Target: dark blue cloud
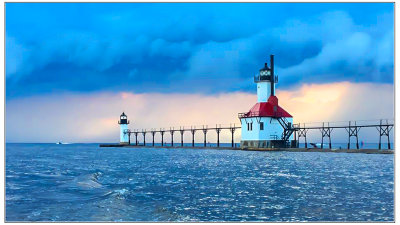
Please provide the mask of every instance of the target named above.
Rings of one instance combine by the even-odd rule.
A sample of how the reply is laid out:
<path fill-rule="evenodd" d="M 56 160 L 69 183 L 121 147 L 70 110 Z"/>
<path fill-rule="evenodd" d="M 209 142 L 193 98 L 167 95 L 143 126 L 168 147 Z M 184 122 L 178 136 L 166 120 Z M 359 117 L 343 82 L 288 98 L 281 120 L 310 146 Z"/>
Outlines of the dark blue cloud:
<path fill-rule="evenodd" d="M 276 69 L 280 81 L 279 88 L 287 88 L 303 82 L 315 82 L 319 83 L 341 81 L 393 83 L 394 48 L 393 3 L 253 3 L 249 4 L 237 3 L 228 4 L 212 3 L 207 4 L 189 3 L 19 3 L 6 3 L 6 98 L 68 91 L 81 92 L 98 91 L 171 92 L 194 92 L 209 93 L 253 90 L 252 77 L 273 52 L 276 56 Z"/>

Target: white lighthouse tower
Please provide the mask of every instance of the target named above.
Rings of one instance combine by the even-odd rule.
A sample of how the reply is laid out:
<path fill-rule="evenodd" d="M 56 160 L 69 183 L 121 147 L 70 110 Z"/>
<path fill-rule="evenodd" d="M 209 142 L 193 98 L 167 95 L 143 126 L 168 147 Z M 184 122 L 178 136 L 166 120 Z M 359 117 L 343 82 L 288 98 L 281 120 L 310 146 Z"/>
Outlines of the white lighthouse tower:
<path fill-rule="evenodd" d="M 125 145 L 131 144 L 129 142 L 129 134 L 126 132 L 129 131 L 128 126 L 129 122 L 130 123 L 127 119 L 127 117 L 125 113 L 123 112 L 120 116 L 120 120 L 118 122 L 120 125 L 120 144 Z"/>
<path fill-rule="evenodd" d="M 266 62 L 265 65 L 254 78 L 254 81 L 257 85 L 257 102 L 247 113 L 239 113 L 239 118 L 241 122 L 241 147 L 287 147 L 293 137 L 291 127 L 292 129 L 293 119 L 291 115 L 278 105 L 278 99 L 275 95 L 275 84 L 278 80 L 274 73 L 274 56 L 270 55 L 270 66 L 269 68 Z"/>

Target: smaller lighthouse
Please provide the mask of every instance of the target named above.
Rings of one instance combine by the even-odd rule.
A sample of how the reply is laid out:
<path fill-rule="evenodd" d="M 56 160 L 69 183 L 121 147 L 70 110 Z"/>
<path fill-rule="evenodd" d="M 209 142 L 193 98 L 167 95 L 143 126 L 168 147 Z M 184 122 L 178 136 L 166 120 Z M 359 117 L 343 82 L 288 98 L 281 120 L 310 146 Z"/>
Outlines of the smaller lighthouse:
<path fill-rule="evenodd" d="M 123 112 L 120 116 L 120 120 L 118 122 L 120 125 L 120 144 L 125 145 L 129 145 L 129 134 L 125 132 L 129 131 L 128 127 L 129 121 L 127 119 L 127 115 Z"/>

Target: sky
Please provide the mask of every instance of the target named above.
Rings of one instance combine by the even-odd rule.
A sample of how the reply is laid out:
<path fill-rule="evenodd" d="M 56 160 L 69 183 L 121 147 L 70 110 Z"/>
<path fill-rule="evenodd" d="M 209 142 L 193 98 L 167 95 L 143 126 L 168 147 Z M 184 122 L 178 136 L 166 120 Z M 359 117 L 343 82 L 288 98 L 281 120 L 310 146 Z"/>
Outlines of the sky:
<path fill-rule="evenodd" d="M 239 123 L 236 113 L 248 111 L 256 102 L 256 91 L 253 77 L 268 59 L 270 54 L 275 54 L 275 69 L 279 79 L 277 94 L 280 104 L 294 116 L 295 122 L 305 122 L 394 119 L 394 15 L 392 3 L 6 3 L 6 141 L 11 142 L 55 142 L 61 140 L 72 142 L 114 142 L 118 140 L 118 117 L 123 110 L 132 122 L 131 129 L 170 127 Z"/>

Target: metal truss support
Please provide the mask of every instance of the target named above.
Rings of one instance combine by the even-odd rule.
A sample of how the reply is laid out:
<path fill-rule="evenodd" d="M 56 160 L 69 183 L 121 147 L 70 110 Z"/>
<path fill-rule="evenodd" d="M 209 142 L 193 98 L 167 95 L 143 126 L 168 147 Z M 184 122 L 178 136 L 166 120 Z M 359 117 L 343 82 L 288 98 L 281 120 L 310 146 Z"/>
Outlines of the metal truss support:
<path fill-rule="evenodd" d="M 307 133 L 308 129 L 305 128 L 305 123 L 303 128 L 299 128 L 298 131 L 298 139 L 300 143 L 300 138 L 303 137 L 304 137 L 305 141 L 305 148 L 307 148 Z"/>
<path fill-rule="evenodd" d="M 354 122 L 354 126 L 351 125 L 351 121 L 349 121 L 349 126 L 345 128 L 348 133 L 348 149 L 350 149 L 350 144 L 351 138 L 352 136 L 356 137 L 356 143 L 357 141 L 356 146 L 358 150 L 359 148 L 358 136 L 358 132 L 362 128 L 357 126 L 356 122 Z"/>
<path fill-rule="evenodd" d="M 387 120 L 386 119 L 386 124 L 382 124 L 382 120 L 380 120 L 380 122 L 379 127 L 376 127 L 376 128 L 379 132 L 379 149 L 381 149 L 382 145 L 381 141 L 382 137 L 383 136 L 387 136 L 388 144 L 388 149 L 391 149 L 390 140 L 390 132 L 393 127 L 393 125 L 389 125 Z"/>
<path fill-rule="evenodd" d="M 321 144 L 321 149 L 323 148 L 324 138 L 325 137 L 327 137 L 329 140 L 329 149 L 333 148 L 332 147 L 331 140 L 331 133 L 333 130 L 333 128 L 330 128 L 329 124 L 328 122 L 328 127 L 325 127 L 325 123 L 323 123 L 323 125 L 321 129 L 320 129 L 322 137 Z"/>

